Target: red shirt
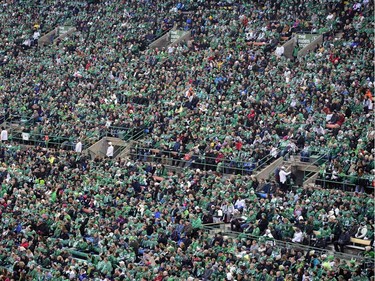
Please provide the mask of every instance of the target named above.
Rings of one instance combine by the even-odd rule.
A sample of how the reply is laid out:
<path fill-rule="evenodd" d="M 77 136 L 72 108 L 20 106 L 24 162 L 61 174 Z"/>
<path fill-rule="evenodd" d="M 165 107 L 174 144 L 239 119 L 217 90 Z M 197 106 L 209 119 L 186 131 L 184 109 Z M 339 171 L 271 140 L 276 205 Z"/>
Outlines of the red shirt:
<path fill-rule="evenodd" d="M 241 141 L 239 141 L 235 143 L 236 148 L 237 150 L 241 150 L 241 149 L 243 145 Z"/>

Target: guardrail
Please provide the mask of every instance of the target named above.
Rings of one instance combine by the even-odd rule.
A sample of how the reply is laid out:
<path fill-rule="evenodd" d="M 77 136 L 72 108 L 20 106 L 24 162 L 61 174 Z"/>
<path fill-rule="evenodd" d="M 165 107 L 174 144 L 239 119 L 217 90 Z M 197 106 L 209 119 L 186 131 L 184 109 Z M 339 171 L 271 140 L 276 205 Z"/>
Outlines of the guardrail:
<path fill-rule="evenodd" d="M 126 144 L 123 146 L 118 147 L 114 152 L 114 157 L 122 157 L 122 154 L 127 148 L 128 150 L 133 143 L 133 142 L 138 140 L 142 138 L 145 134 L 143 130 L 138 132 L 133 132 L 133 134 L 126 140 Z"/>
<path fill-rule="evenodd" d="M 349 261 L 350 260 L 355 260 L 373 262 L 373 259 L 358 255 L 353 255 L 353 254 L 331 251 L 330 249 L 318 248 L 302 244 L 279 240 L 274 239 L 270 239 L 266 237 L 262 236 L 254 236 L 250 234 L 239 232 L 232 231 L 220 228 L 223 223 L 214 223 L 212 224 L 207 224 L 203 225 L 203 231 L 210 232 L 214 231 L 219 232 L 223 235 L 239 238 L 239 237 L 247 239 L 256 240 L 258 241 L 263 239 L 264 240 L 272 241 L 275 245 L 277 247 L 288 249 L 300 249 L 306 253 L 311 251 L 315 251 L 315 253 L 319 253 L 323 254 L 332 255 L 341 259 Z"/>
<path fill-rule="evenodd" d="M 57 136 L 53 136 L 42 134 L 34 134 L 18 132 L 16 133 L 12 132 L 9 137 L 9 140 L 25 145 L 34 145 L 41 146 L 47 148 L 58 148 L 66 150 L 74 150 L 75 142 L 69 138 L 61 137 Z M 82 141 L 83 149 L 85 145 Z"/>
<path fill-rule="evenodd" d="M 189 160 L 183 160 L 185 153 L 181 153 L 174 151 L 162 150 L 150 147 L 144 147 L 136 145 L 130 149 L 129 155 L 135 159 L 146 161 L 148 160 L 163 163 L 167 165 L 180 167 L 181 168 L 193 166 L 195 167 L 199 167 L 204 170 L 211 170 L 226 174 L 239 173 L 243 175 L 249 175 L 260 170 L 270 164 L 277 159 L 268 154 L 264 157 L 256 161 L 255 163 L 242 161 L 236 161 L 232 159 L 225 159 L 227 158 L 218 159 L 214 157 L 210 157 L 203 155 L 192 154 Z"/>
<path fill-rule="evenodd" d="M 297 38 L 293 37 L 287 41 L 283 44 L 284 50 L 284 56 L 290 59 L 294 58 L 293 57 L 293 51 L 296 44 L 296 39 Z"/>
<path fill-rule="evenodd" d="M 17 114 L 13 114 L 10 108 L 8 108 L 2 115 L 1 113 L 0 120 L 1 121 L 0 123 L 4 123 L 4 122 L 8 123 L 12 122 L 17 121 L 21 123 L 27 122 L 31 120 L 31 117 L 29 116 L 25 116 Z M 28 121 L 25 121 L 26 120 Z"/>
<path fill-rule="evenodd" d="M 343 190 L 347 190 L 347 188 L 351 190 L 353 190 L 356 188 L 357 184 L 352 182 L 354 181 L 352 180 L 357 181 L 359 177 L 355 175 L 337 175 L 339 180 L 317 178 L 314 182 L 319 182 L 320 185 L 324 185 L 321 187 L 340 186 L 341 186 Z M 326 154 L 322 154 L 316 159 L 307 166 L 305 167 L 309 167 L 314 165 L 319 167 L 323 164 L 328 162 L 328 159 L 325 159 L 327 156 Z M 374 189 L 375 187 L 375 177 L 371 179 L 371 177 L 364 177 L 365 180 L 368 180 L 369 184 L 363 187 L 369 189 Z M 304 171 L 304 175 L 303 179 L 304 183 L 310 177 L 317 173 L 316 172 L 312 172 Z M 321 163 L 322 160 L 326 160 L 322 162 L 324 163 Z"/>
<path fill-rule="evenodd" d="M 152 49 L 156 48 L 165 47 L 169 44 L 169 32 L 172 30 L 176 30 L 176 25 L 172 26 L 174 27 L 168 29 L 164 32 L 156 39 L 151 43 L 149 44 L 149 48 Z"/>
<path fill-rule="evenodd" d="M 29 133 L 29 130 L 17 130 L 9 124 L 15 122 L 21 127 L 28 127 L 34 123 L 39 123 L 32 117 L 28 116 L 12 115 L 8 109 L 2 116 L 0 124 L 7 127 L 9 134 L 9 140 L 25 145 L 39 145 L 48 148 L 58 148 L 73 151 L 77 140 L 70 136 L 35 133 Z M 82 146 L 82 150 L 86 149 L 102 138 L 111 136 L 119 138 L 126 141 L 132 139 L 136 136 L 136 140 L 140 139 L 144 129 L 142 126 L 138 132 L 136 129 L 123 127 L 111 126 L 107 127 L 103 126 L 98 136 L 94 137 L 85 136 L 81 138 Z"/>
<path fill-rule="evenodd" d="M 304 170 L 304 176 L 303 180 L 305 181 L 308 178 L 313 174 L 316 172 L 307 171 L 308 168 L 313 166 L 317 166 L 318 167 L 322 164 L 318 163 L 323 160 L 326 156 L 325 154 L 320 154 L 322 155 L 318 155 L 320 156 L 312 162 L 310 162 L 306 167 L 305 166 L 306 170 Z M 327 160 L 323 161 L 325 162 L 329 161 Z"/>
<path fill-rule="evenodd" d="M 38 39 L 38 45 L 41 46 L 47 45 L 49 44 L 53 44 L 54 40 L 58 37 L 58 27 L 55 28 L 49 32 L 42 36 Z"/>
<path fill-rule="evenodd" d="M 306 54 L 310 51 L 316 50 L 314 49 L 320 44 L 322 44 L 323 40 L 323 35 L 319 35 L 316 39 L 311 42 L 305 47 L 298 51 L 298 57 L 304 56 Z"/>
<path fill-rule="evenodd" d="M 345 175 L 341 175 L 338 179 L 339 180 L 317 178 L 316 180 L 317 184 L 318 184 L 324 188 L 339 188 L 344 190 L 345 191 L 355 191 L 357 187 L 358 187 L 360 192 L 361 186 L 358 186 L 358 184 L 350 181 L 354 178 L 356 182 L 360 178 L 356 176 Z M 372 179 L 372 182 L 370 178 L 363 178 L 368 181 L 368 184 L 367 184 L 363 186 L 364 190 L 362 191 L 366 191 L 366 189 L 369 189 L 374 190 L 375 188 L 375 178 Z M 340 180 L 340 178 L 344 178 L 344 180 Z"/>

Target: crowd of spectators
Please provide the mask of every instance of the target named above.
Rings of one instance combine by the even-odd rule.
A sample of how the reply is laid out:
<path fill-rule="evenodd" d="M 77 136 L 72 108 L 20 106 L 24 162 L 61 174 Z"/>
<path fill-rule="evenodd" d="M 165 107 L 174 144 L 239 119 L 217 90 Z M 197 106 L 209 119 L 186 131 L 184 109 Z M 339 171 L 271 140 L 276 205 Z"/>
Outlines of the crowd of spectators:
<path fill-rule="evenodd" d="M 350 280 L 368 280 L 374 275 L 371 260 L 349 263 L 323 251 L 306 251 L 280 245 L 274 246 L 274 239 L 303 244 L 298 238 L 301 231 L 307 245 L 313 237 L 313 231 L 319 231 L 321 236 L 314 238 L 337 245 L 339 251 L 346 247 L 336 241 L 349 230 L 352 236 L 373 240 L 374 230 L 373 212 L 373 195 L 355 194 L 334 190 L 311 188 L 302 188 L 286 193 L 279 190 L 267 198 L 258 197 L 256 190 L 264 183 L 259 183 L 252 176 L 234 176 L 227 178 L 215 173 L 190 169 L 186 169 L 180 173 L 167 171 L 161 164 L 108 159 L 91 160 L 80 154 L 63 150 L 49 150 L 40 147 L 22 148 L 12 145 L 2 146 L 0 155 L 2 162 L 0 177 L 1 186 L 0 201 L 1 234 L 0 245 L 1 278 L 17 280 L 256 280 Z M 244 231 L 252 236 L 226 237 L 220 234 L 212 236 L 201 226 L 215 221 L 232 221 L 233 230 Z M 374 251 L 371 246 L 363 253 L 370 258 Z"/>
<path fill-rule="evenodd" d="M 1 2 L 0 22 L 0 104 L 1 120 L 22 121 L 22 131 L 46 146 L 48 141 L 67 140 L 71 143 L 82 141 L 84 146 L 98 140 L 105 134 L 119 136 L 119 131 L 137 130 L 145 133 L 133 160 L 89 159 L 81 153 L 56 149 L 18 147 L 11 130 L 0 146 L 1 172 L 0 210 L 1 226 L 0 253 L 3 278 L 18 280 L 250 280 L 370 280 L 373 276 L 373 265 L 340 261 L 335 257 L 274 246 L 272 238 L 323 248 L 333 242 L 336 251 L 345 251 L 345 243 L 340 243 L 347 235 L 373 241 L 364 254 L 373 257 L 374 220 L 373 194 L 362 193 L 372 184 L 374 174 L 373 83 L 373 2 L 367 1 L 226 1 L 42 1 L 11 0 Z M 273 185 L 271 195 L 258 194 L 271 182 L 258 182 L 250 173 L 269 155 L 274 158 L 298 152 L 305 162 L 315 153 L 321 158 L 320 188 L 301 187 L 288 192 Z M 298 45 L 292 59 L 285 57 L 281 44 L 296 32 L 325 33 L 325 40 L 317 49 L 302 57 L 297 57 Z M 165 48 L 149 49 L 148 44 L 175 26 L 191 33 L 191 40 Z M 212 237 L 201 228 L 203 224 L 217 221 L 231 222 L 232 230 L 250 234 L 253 238 Z M 38 46 L 38 38 L 58 26 L 74 26 L 78 31 L 66 39 L 43 47 Z M 170 172 L 164 166 L 163 157 L 167 157 L 187 168 L 180 173 Z M 221 172 L 236 173 L 236 168 L 248 168 L 242 176 L 222 177 Z M 356 194 L 325 187 L 341 187 L 355 185 Z M 160 163 L 143 162 L 151 152 L 160 158 Z"/>
<path fill-rule="evenodd" d="M 159 1 L 127 1 L 121 4 L 116 1 L 79 3 L 75 2 L 9 1 L 3 5 L 6 12 L 1 14 L 4 25 L 2 50 L 4 55 L 3 78 L 1 89 L 3 111 L 10 120 L 16 116 L 25 120 L 23 131 L 41 142 L 74 142 L 79 138 L 88 144 L 107 134 L 118 135 L 118 131 L 143 130 L 149 135 L 144 146 L 162 150 L 174 150 L 190 159 L 193 154 L 212 157 L 219 166 L 225 161 L 235 168 L 259 166 L 259 160 L 269 154 L 284 155 L 290 151 L 315 148 L 319 153 L 326 150 L 328 159 L 345 157 L 344 151 L 361 161 L 367 153 L 359 153 L 357 142 L 359 135 L 365 147 L 369 142 L 367 133 L 371 124 L 372 97 L 372 24 L 371 19 L 372 3 L 366 2 L 356 5 L 335 1 L 323 5 L 318 1 L 281 1 L 241 2 L 231 5 L 215 1 L 187 2 Z M 274 51 L 283 37 L 288 38 L 294 32 L 327 32 L 332 35 L 338 28 L 344 31 L 343 39 L 335 41 L 328 37 L 323 46 L 309 56 L 293 61 Z M 25 49 L 22 40 L 38 37 L 35 33 L 44 34 L 57 24 L 77 26 L 78 32 L 62 42 L 40 48 L 35 44 Z M 147 44 L 174 26 L 191 31 L 193 40 L 173 47 L 148 50 Z M 343 139 L 354 137 L 348 148 L 337 136 L 341 128 Z M 353 171 L 347 166 L 334 169 L 348 176 Z M 22 34 L 11 33 L 13 25 L 19 26 Z M 371 164 L 362 171 L 368 176 Z M 264 42 L 262 46 L 252 46 L 253 42 Z"/>

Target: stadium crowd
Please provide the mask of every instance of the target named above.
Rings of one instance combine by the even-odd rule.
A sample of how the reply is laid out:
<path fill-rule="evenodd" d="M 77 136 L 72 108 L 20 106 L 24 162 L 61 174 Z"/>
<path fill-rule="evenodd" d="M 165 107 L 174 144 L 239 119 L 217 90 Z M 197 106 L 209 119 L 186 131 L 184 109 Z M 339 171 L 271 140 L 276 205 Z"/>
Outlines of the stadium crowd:
<path fill-rule="evenodd" d="M 10 0 L 1 2 L 0 92 L 2 120 L 27 119 L 22 130 L 45 146 L 47 140 L 96 141 L 106 134 L 116 135 L 116 130 L 140 129 L 146 133 L 139 145 L 138 160 L 90 159 L 80 153 L 56 149 L 18 147 L 11 133 L 0 147 L 1 169 L 0 216 L 1 220 L 0 263 L 3 280 L 329 280 L 373 280 L 373 265 L 355 261 L 349 263 L 329 255 L 275 246 L 273 239 L 323 247 L 332 242 L 337 251 L 344 251 L 350 236 L 373 241 L 363 254 L 373 258 L 374 214 L 374 194 L 364 194 L 374 177 L 373 81 L 373 2 L 362 1 L 239 1 L 232 5 L 216 1 L 86 1 L 36 1 Z M 322 188 L 299 188 L 286 192 L 273 185 L 273 195 L 260 196 L 259 191 L 272 182 L 259 182 L 250 175 L 222 177 L 223 164 L 235 169 L 244 164 L 255 168 L 266 155 L 285 156 L 288 152 L 299 153 L 307 160 L 313 153 L 322 156 L 321 186 L 326 187 L 325 181 L 341 182 L 352 179 L 358 193 Z M 326 34 L 324 43 L 304 57 L 297 57 L 297 47 L 291 60 L 284 56 L 280 44 L 296 32 L 317 32 Z M 192 167 L 203 158 L 213 159 L 208 169 L 184 169 L 182 173 L 169 172 L 162 163 L 141 161 L 153 150 L 160 157 L 172 154 L 176 161 L 183 159 L 184 167 Z M 175 26 L 191 32 L 191 41 L 166 48 L 148 49 L 148 44 Z M 42 47 L 37 44 L 39 37 L 59 25 L 76 27 L 78 31 L 66 40 Z M 218 221 L 231 222 L 232 229 L 253 235 L 235 238 L 209 235 L 201 225 Z"/>
<path fill-rule="evenodd" d="M 252 177 L 235 176 L 224 178 L 218 174 L 197 170 L 187 169 L 180 173 L 166 172 L 160 164 L 107 159 L 94 161 L 73 152 L 35 147 L 24 149 L 14 146 L 2 146 L 0 217 L 2 222 L 0 245 L 2 276 L 19 280 L 223 280 L 283 280 L 299 280 L 304 277 L 310 280 L 350 280 L 346 277 L 367 280 L 373 275 L 372 265 L 355 261 L 351 264 L 327 254 L 294 250 L 281 246 L 274 247 L 273 239 L 303 243 L 298 237 L 300 232 L 304 233 L 305 244 L 310 244 L 310 239 L 316 238 L 325 244 L 333 242 L 338 251 L 346 246 L 338 242 L 348 232 L 350 236 L 370 239 L 374 236 L 373 205 L 373 195 L 347 193 L 342 191 L 312 188 L 302 188 L 286 193 L 279 190 L 272 197 L 264 198 L 257 196 L 257 181 Z M 253 235 L 234 238 L 217 235 L 213 237 L 203 230 L 202 225 L 220 221 L 232 221 L 232 227 Z M 369 246 L 364 253 L 370 257 L 373 253 L 373 248 Z M 318 231 L 320 236 L 314 237 L 313 231 Z M 245 219 L 240 224 L 239 218 Z"/>
<path fill-rule="evenodd" d="M 12 1 L 6 6 L 7 12 L 2 14 L 5 25 L 3 49 L 5 53 L 2 88 L 3 112 L 10 120 L 16 116 L 28 120 L 22 130 L 41 142 L 68 140 L 74 143 L 78 138 L 90 143 L 109 133 L 137 128 L 149 133 L 146 145 L 156 149 L 176 151 L 189 158 L 194 154 L 216 158 L 214 165 L 227 160 L 232 166 L 257 165 L 259 160 L 276 149 L 281 156 L 291 150 L 304 149 L 327 153 L 326 159 L 351 157 L 367 164 L 360 172 L 368 175 L 371 168 L 370 150 L 359 151 L 364 147 L 371 146 L 371 116 L 365 116 L 372 107 L 372 40 L 371 3 L 364 3 L 360 8 L 333 2 L 322 7 L 318 1 L 308 1 L 296 6 L 291 2 L 239 3 L 228 10 L 209 2 L 195 4 L 158 1 L 131 2 L 121 5 L 114 1 L 108 1 L 106 5 L 96 4 L 79 5 L 73 1 L 69 4 L 36 2 L 11 5 Z M 344 30 L 344 37 L 338 41 L 328 39 L 316 52 L 294 62 L 272 52 L 283 37 L 288 38 L 292 32 L 313 31 L 333 31 L 339 28 Z M 32 47 L 28 50 L 9 35 L 12 25 L 27 26 L 22 31 L 24 38 L 31 38 L 35 32 L 43 33 L 65 20 L 65 25 L 71 24 L 78 27 L 79 32 L 61 43 L 41 48 Z M 145 44 L 175 24 L 192 32 L 192 41 L 162 49 L 147 49 Z M 43 7 L 41 14 L 32 23 L 26 16 L 38 4 Z M 346 167 L 335 167 L 335 172 L 347 175 L 356 171 L 350 170 L 350 164 L 346 158 Z M 252 46 L 252 41 L 263 42 L 262 46 Z M 319 7 L 319 14 L 311 13 Z M 359 137 L 364 142 L 358 145 Z M 352 141 L 346 144 L 341 139 Z"/>

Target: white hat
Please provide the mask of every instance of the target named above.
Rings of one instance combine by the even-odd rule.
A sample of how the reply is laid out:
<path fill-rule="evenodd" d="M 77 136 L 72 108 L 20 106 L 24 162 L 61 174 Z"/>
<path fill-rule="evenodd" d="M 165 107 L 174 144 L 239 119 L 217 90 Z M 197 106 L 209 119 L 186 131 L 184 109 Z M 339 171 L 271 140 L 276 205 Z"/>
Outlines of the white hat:
<path fill-rule="evenodd" d="M 112 145 L 112 142 L 108 142 L 108 145 Z"/>

